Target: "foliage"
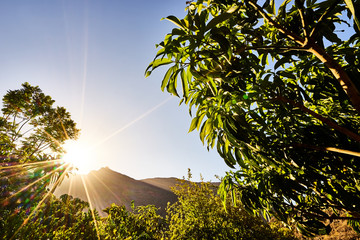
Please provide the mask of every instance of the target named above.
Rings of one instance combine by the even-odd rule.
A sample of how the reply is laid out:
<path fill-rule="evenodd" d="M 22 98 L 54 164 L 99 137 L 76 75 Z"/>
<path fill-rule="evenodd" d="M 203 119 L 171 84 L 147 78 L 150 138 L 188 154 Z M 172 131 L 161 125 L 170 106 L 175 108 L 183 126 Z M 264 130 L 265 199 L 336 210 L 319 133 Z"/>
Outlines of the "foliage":
<path fill-rule="evenodd" d="M 154 205 L 141 206 L 133 207 L 133 213 L 126 210 L 125 206 L 118 206 L 113 204 L 103 211 L 109 214 L 104 220 L 105 228 L 104 226 L 105 235 L 105 239 L 161 239 L 162 233 L 164 226 L 164 222 L 162 217 L 156 213 L 158 209 Z"/>
<path fill-rule="evenodd" d="M 71 166 L 64 166 L 58 158 L 63 151 L 61 147 L 65 140 L 76 138 L 80 133 L 71 117 L 64 107 L 53 107 L 54 101 L 50 96 L 44 94 L 39 87 L 24 83 L 21 89 L 15 90 L 10 90 L 4 95 L 2 113 L 0 117 L 0 228 L 1 235 L 5 239 L 15 235 L 26 229 L 22 227 L 24 223 L 34 217 L 34 213 L 39 213 L 39 206 L 43 206 L 51 197 L 51 193 L 67 173 L 71 170 Z M 42 223 L 38 222 L 40 228 Z"/>
<path fill-rule="evenodd" d="M 63 152 L 61 146 L 67 139 L 76 139 L 80 131 L 76 127 L 75 123 L 71 118 L 70 114 L 64 107 L 52 107 L 55 101 L 49 96 L 44 94 L 40 88 L 32 86 L 25 82 L 19 90 L 10 90 L 4 95 L 3 100 L 2 116 L 0 116 L 0 181 L 1 185 L 0 194 L 0 200 L 2 205 L 10 205 L 19 200 L 13 196 L 9 199 L 10 195 L 19 194 L 19 190 L 27 190 L 28 195 L 44 193 L 46 186 L 64 173 L 68 172 L 71 169 L 64 170 L 58 160 L 59 154 Z"/>
<path fill-rule="evenodd" d="M 345 220 L 356 230 L 360 231 L 360 175 L 359 152 L 360 146 L 359 123 L 360 101 L 359 87 L 360 71 L 360 43 L 359 26 L 348 24 L 353 20 L 358 24 L 360 1 L 323 0 L 286 0 L 276 9 L 274 0 L 269 0 L 262 3 L 254 0 L 201 0 L 189 3 L 187 15 L 182 19 L 172 16 L 165 18 L 177 25 L 159 45 L 160 49 L 146 70 L 146 76 L 160 66 L 169 65 L 160 88 L 178 96 L 181 88 L 181 101 L 189 105 L 190 113 L 196 108 L 189 131 L 199 130 L 200 140 L 210 148 L 216 147 L 219 154 L 230 167 L 238 166 L 239 170 L 227 174 L 220 189 L 224 197 L 235 188 L 239 194 L 235 197 L 241 201 L 247 211 L 254 214 L 271 215 L 288 224 L 295 223 L 306 235 L 327 234 L 331 231 L 330 222 L 336 219 Z M 345 216 L 339 215 L 345 211 Z"/>
<path fill-rule="evenodd" d="M 178 201 L 167 208 L 167 220 L 169 224 L 165 239 L 273 239 L 295 239 L 289 229 L 279 226 L 273 229 L 262 219 L 257 217 L 252 216 L 243 209 L 239 203 L 237 206 L 231 205 L 228 200 L 225 209 L 220 198 L 216 193 L 217 187 L 209 182 L 203 182 L 197 183 L 184 180 L 171 190 L 178 196 Z"/>
<path fill-rule="evenodd" d="M 53 152 L 62 152 L 61 146 L 66 140 L 76 138 L 79 133 L 75 123 L 71 118 L 70 114 L 64 107 L 52 107 L 55 101 L 49 96 L 44 94 L 39 87 L 30 85 L 29 83 L 24 83 L 21 90 L 9 90 L 3 98 L 2 116 L 0 118 L 1 158 L 2 162 L 6 162 L 15 161 L 20 163 L 43 160 L 51 158 L 49 154 L 44 151 L 49 149 Z"/>
<path fill-rule="evenodd" d="M 0 234 L 1 239 L 8 239 L 12 238 L 19 239 L 27 239 L 30 235 L 32 239 L 85 239 L 98 239 L 96 228 L 94 224 L 93 216 L 89 208 L 88 203 L 76 198 L 74 200 L 71 196 L 65 195 L 58 198 L 52 195 L 48 200 L 39 207 L 35 209 L 35 205 L 29 212 L 21 209 L 15 214 L 11 214 L 3 217 L 5 221 L 1 221 L 2 223 Z M 96 221 L 99 221 L 100 217 L 95 210 L 94 216 Z"/>
<path fill-rule="evenodd" d="M 109 216 L 100 218 L 96 210 L 92 213 L 89 208 L 89 204 L 79 199 L 66 195 L 57 198 L 52 194 L 42 203 L 36 203 L 28 210 L 20 208 L 15 212 L 6 211 L 6 214 L 0 216 L 0 239 L 25 239 L 27 235 L 35 239 L 275 239 L 295 239 L 290 230 L 279 225 L 271 228 L 264 220 L 250 215 L 239 206 L 227 205 L 227 212 L 223 207 L 220 197 L 215 193 L 217 187 L 205 182 L 197 183 L 183 181 L 172 189 L 180 201 L 168 206 L 166 211 L 168 215 L 164 218 L 158 214 L 159 209 L 152 205 L 133 207 L 130 212 L 124 207 L 113 204 L 104 210 Z"/>

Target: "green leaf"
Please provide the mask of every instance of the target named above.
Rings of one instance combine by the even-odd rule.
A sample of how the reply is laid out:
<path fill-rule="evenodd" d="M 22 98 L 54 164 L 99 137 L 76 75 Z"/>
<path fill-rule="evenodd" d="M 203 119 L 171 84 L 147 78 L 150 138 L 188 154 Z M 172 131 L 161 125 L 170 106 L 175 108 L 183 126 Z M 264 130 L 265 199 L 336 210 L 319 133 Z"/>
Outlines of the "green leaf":
<path fill-rule="evenodd" d="M 173 32 L 171 33 L 173 36 L 178 35 L 185 35 L 186 33 L 187 32 L 182 29 L 175 28 L 171 31 Z"/>
<path fill-rule="evenodd" d="M 197 116 L 199 117 L 199 118 L 197 126 L 197 129 L 198 131 L 201 125 L 202 121 L 206 115 L 205 112 Z"/>
<path fill-rule="evenodd" d="M 217 16 L 211 20 L 210 21 L 206 26 L 205 28 L 205 32 L 216 27 L 216 25 L 227 20 L 228 19 L 232 16 L 234 15 L 231 13 L 226 12 L 222 14 L 218 16 Z"/>
<path fill-rule="evenodd" d="M 268 65 L 268 53 L 266 52 L 262 54 L 259 56 L 259 58 L 262 66 L 263 65 Z"/>
<path fill-rule="evenodd" d="M 290 58 L 290 57 L 285 56 L 283 57 L 275 63 L 274 68 L 275 69 L 276 69 L 281 66 L 284 65 L 284 64 L 289 62 Z"/>
<path fill-rule="evenodd" d="M 172 94 L 179 97 L 179 96 L 176 89 L 177 87 L 177 81 L 178 73 L 179 73 L 181 69 L 178 69 L 172 73 L 169 79 L 169 81 L 167 85 L 167 91 Z"/>
<path fill-rule="evenodd" d="M 162 79 L 161 89 L 163 92 L 166 86 L 167 86 L 172 75 L 174 71 L 176 71 L 178 67 L 177 66 L 177 65 L 174 66 L 169 68 L 164 76 L 163 81 Z"/>
<path fill-rule="evenodd" d="M 237 147 L 235 150 L 235 156 L 236 160 L 239 165 L 240 166 L 244 169 L 248 168 L 247 167 L 245 163 L 244 162 L 244 157 L 241 152 Z"/>
<path fill-rule="evenodd" d="M 215 40 L 217 42 L 218 42 L 222 50 L 227 53 L 230 47 L 230 44 L 228 40 L 223 35 L 216 33 L 212 34 L 211 33 L 211 38 Z"/>
<path fill-rule="evenodd" d="M 186 69 L 188 70 L 182 69 L 181 70 L 181 74 L 180 72 L 182 82 L 183 96 L 186 100 L 188 98 L 189 94 L 189 83 L 191 78 L 191 74 L 189 77 L 190 71 L 189 73 L 189 68 Z"/>
<path fill-rule="evenodd" d="M 165 19 L 170 21 L 172 22 L 179 27 L 184 30 L 186 30 L 186 28 L 178 18 L 172 15 L 169 16 L 165 18 L 160 19 L 162 20 Z"/>
<path fill-rule="evenodd" d="M 231 168 L 235 169 L 236 161 L 231 152 L 232 151 L 227 151 L 229 152 L 225 155 L 224 160 L 227 165 Z"/>
<path fill-rule="evenodd" d="M 294 79 L 296 79 L 295 75 L 293 73 L 286 71 L 278 71 L 277 74 L 287 78 Z"/>
<path fill-rule="evenodd" d="M 198 116 L 197 116 L 193 118 L 191 123 L 190 126 L 190 127 L 188 132 L 192 132 L 196 127 L 197 129 L 199 118 Z"/>
<path fill-rule="evenodd" d="M 268 3 L 266 7 L 263 8 L 269 13 L 273 15 L 277 14 L 276 13 L 275 4 L 275 0 L 272 0 L 265 2 Z"/>
<path fill-rule="evenodd" d="M 148 71 L 150 72 L 151 72 L 155 69 L 160 66 L 169 64 L 173 62 L 171 59 L 165 58 L 160 58 L 162 59 L 157 59 L 151 62 L 149 65 L 146 69 L 146 75 Z M 149 71 L 150 67 L 152 69 Z M 149 73 L 148 75 L 150 75 Z"/>

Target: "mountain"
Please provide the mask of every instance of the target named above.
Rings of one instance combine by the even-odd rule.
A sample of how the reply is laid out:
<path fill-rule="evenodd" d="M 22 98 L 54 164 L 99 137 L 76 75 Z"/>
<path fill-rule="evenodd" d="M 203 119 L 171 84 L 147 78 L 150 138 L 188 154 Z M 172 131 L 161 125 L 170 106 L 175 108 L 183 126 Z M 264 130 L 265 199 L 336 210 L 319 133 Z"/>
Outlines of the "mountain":
<path fill-rule="evenodd" d="M 96 208 L 101 216 L 105 216 L 107 214 L 101 211 L 113 203 L 120 205 L 125 205 L 129 211 L 131 208 L 131 201 L 134 200 L 135 206 L 144 205 L 154 205 L 160 209 L 159 213 L 163 216 L 168 202 L 172 203 L 176 201 L 177 199 L 176 195 L 171 192 L 170 187 L 174 186 L 177 182 L 176 178 L 153 178 L 141 180 L 137 180 L 112 170 L 107 167 L 95 171 L 91 171 L 88 175 L 72 175 L 68 178 L 64 179 L 60 186 L 58 186 L 54 193 L 58 197 L 64 194 L 68 194 L 74 197 L 79 198 L 90 203 L 93 208 Z"/>

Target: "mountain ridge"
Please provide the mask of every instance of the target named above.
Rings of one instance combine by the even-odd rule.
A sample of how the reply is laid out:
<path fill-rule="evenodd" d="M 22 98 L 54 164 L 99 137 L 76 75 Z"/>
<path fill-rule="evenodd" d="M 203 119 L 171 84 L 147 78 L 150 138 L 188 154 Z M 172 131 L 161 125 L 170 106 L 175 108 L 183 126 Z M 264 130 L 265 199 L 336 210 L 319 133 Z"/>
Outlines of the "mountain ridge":
<path fill-rule="evenodd" d="M 97 209 L 100 215 L 103 216 L 107 215 L 102 210 L 114 203 L 118 205 L 123 205 L 129 210 L 131 210 L 131 201 L 134 201 L 135 206 L 148 205 L 150 204 L 160 208 L 159 214 L 165 215 L 165 209 L 168 203 L 172 203 L 177 201 L 177 196 L 169 189 L 172 187 L 178 182 L 176 178 L 172 177 L 168 178 L 149 178 L 141 180 L 137 180 L 126 175 L 114 171 L 107 167 L 105 167 L 98 170 L 94 170 L 85 175 L 71 175 L 63 180 L 63 181 L 56 189 L 54 193 L 58 197 L 64 194 L 68 194 L 72 196 L 83 200 L 89 202 L 92 208 Z"/>

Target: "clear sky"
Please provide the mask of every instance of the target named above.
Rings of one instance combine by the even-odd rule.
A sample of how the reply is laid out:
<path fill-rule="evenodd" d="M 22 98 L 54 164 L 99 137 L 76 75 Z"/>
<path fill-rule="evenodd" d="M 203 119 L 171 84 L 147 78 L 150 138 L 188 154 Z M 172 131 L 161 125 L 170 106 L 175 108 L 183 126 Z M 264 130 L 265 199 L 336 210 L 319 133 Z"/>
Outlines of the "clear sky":
<path fill-rule="evenodd" d="M 222 176 L 229 169 L 215 150 L 208 152 L 199 139 L 198 132 L 187 133 L 191 122 L 187 106 L 178 106 L 180 99 L 161 92 L 160 85 L 164 70 L 155 71 L 149 78 L 144 79 L 144 71 L 157 51 L 155 47 L 174 26 L 169 22 L 159 20 L 169 15 L 185 16 L 186 0 L 142 0 L 134 1 L 112 0 L 32 0 L 18 0 L 16 1 L 0 1 L 0 95 L 2 96 L 10 89 L 19 89 L 24 81 L 38 86 L 55 100 L 57 106 L 63 106 L 69 111 L 81 130 L 80 141 L 92 146 L 95 151 L 96 164 L 90 165 L 95 169 L 106 166 L 136 179 L 155 177 L 181 177 L 187 175 L 187 168 L 191 168 L 195 181 L 202 174 L 205 180 L 215 180 L 214 175 Z"/>

